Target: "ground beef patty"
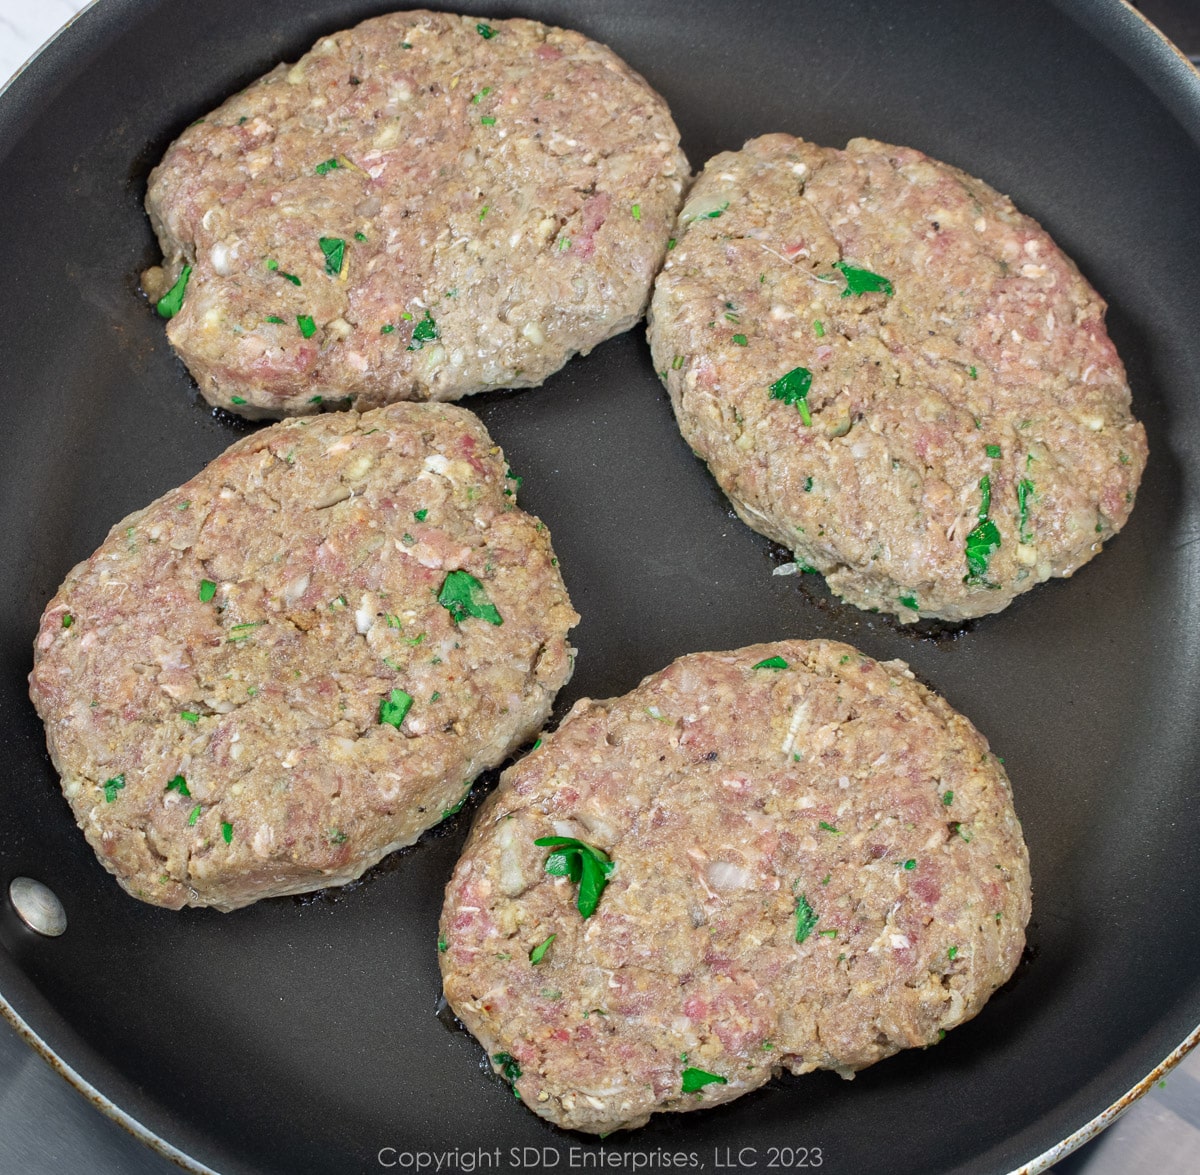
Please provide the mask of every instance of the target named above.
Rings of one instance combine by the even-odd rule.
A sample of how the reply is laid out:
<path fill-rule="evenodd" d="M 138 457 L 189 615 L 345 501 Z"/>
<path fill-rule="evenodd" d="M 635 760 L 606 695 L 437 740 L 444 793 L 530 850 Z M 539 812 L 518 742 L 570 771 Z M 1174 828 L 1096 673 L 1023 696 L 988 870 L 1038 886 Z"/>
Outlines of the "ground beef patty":
<path fill-rule="evenodd" d="M 915 681 L 903 662 L 877 663 L 843 643 L 793 641 L 681 658 L 621 699 L 578 702 L 555 734 L 509 770 L 482 809 L 447 891 L 439 945 L 447 1000 L 531 1109 L 563 1127 L 600 1133 L 644 1124 L 652 1112 L 692 1110 L 736 1098 L 781 1072 L 831 1068 L 846 1075 L 906 1047 L 934 1044 L 942 1032 L 975 1015 L 1020 959 L 1030 907 L 1028 859 L 1004 771 L 972 724 Z M 595 912 L 585 919 L 577 904 L 605 861 L 613 864 Z M 535 843 L 547 837 L 575 838 L 605 855 L 599 864 L 584 864 L 584 851 Z"/>
<path fill-rule="evenodd" d="M 665 379 L 682 431 L 750 526 L 796 552 L 798 562 L 824 573 L 832 591 L 860 607 L 895 613 L 905 622 L 925 615 L 959 620 L 1001 610 L 1017 594 L 1052 576 L 1068 576 L 1099 551 L 1128 518 L 1146 457 L 1145 431 L 1132 417 L 1124 369 L 1104 329 L 1105 304 L 1042 229 L 986 184 L 914 150 L 857 138 L 840 152 L 776 133 L 710 160 L 691 192 L 652 302 L 650 336 L 656 367 Z"/>
<path fill-rule="evenodd" d="M 450 400 L 489 388 L 538 385 L 569 358 L 632 326 L 643 313 L 689 173 L 665 102 L 610 50 L 576 33 L 521 19 L 495 21 L 416 10 L 383 16 L 323 39 L 293 66 L 281 65 L 182 133 L 150 178 L 146 204 L 166 260 L 142 279 L 154 299 L 191 267 L 181 307 L 167 334 L 211 403 L 250 416 L 313 412 L 315 398 L 350 401 L 360 410 L 396 400 Z"/>
<path fill-rule="evenodd" d="M 565 633 L 576 622 L 543 524 L 518 509 L 502 455 L 474 414 L 448 405 L 397 405 L 365 414 L 343 413 L 275 425 L 240 441 L 185 485 L 117 524 L 94 556 L 74 568 L 42 616 L 30 693 L 46 725 L 48 747 L 77 820 L 103 863 L 132 895 L 161 906 L 212 905 L 227 911 L 264 897 L 344 883 L 455 810 L 478 772 L 498 763 L 539 729 L 573 664 Z"/>

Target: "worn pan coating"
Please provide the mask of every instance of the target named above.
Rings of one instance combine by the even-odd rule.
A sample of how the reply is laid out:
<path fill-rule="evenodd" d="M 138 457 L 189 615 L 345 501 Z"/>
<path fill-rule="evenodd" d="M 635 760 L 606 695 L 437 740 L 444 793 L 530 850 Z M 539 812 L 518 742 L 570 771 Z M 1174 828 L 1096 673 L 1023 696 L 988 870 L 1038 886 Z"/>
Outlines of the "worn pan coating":
<path fill-rule="evenodd" d="M 911 144 L 985 178 L 1044 223 L 1111 303 L 1109 322 L 1150 435 L 1151 463 L 1130 525 L 1093 564 L 956 633 L 923 636 L 833 602 L 817 584 L 773 576 L 769 545 L 732 518 L 719 491 L 679 438 L 640 330 L 605 344 L 536 390 L 473 401 L 525 482 L 522 502 L 549 522 L 581 623 L 577 675 L 559 703 L 623 692 L 680 653 L 800 635 L 849 639 L 877 658 L 902 657 L 979 725 L 1008 764 L 1031 852 L 1036 895 L 1030 954 L 1011 987 L 937 1048 L 894 1057 L 847 1083 L 828 1073 L 786 1080 L 710 1114 L 661 1117 L 642 1131 L 597 1142 L 555 1133 L 480 1068 L 480 1048 L 437 1020 L 436 914 L 470 809 L 341 895 L 265 902 L 232 915 L 157 910 L 129 899 L 102 871 L 70 820 L 24 688 L 37 616 L 69 566 L 92 551 L 113 521 L 194 473 L 239 431 L 205 409 L 136 290 L 136 273 L 156 256 L 141 204 L 148 169 L 182 127 L 279 60 L 385 6 L 348 0 L 103 0 L 47 49 L 0 100 L 4 249 L 0 266 L 1 642 L 0 886 L 19 874 L 47 881 L 65 902 L 70 927 L 58 940 L 30 934 L 0 897 L 0 986 L 4 1007 L 74 1074 L 166 1146 L 224 1173 L 377 1171 L 380 1148 L 447 1152 L 514 1147 L 555 1147 L 563 1171 L 577 1152 L 691 1152 L 712 1171 L 718 1157 L 751 1146 L 764 1170 L 774 1148 L 830 1172 L 1002 1172 L 1045 1161 L 1187 1039 L 1200 1019 L 1200 844 L 1197 585 L 1200 572 L 1200 82 L 1153 31 L 1116 0 L 877 0 L 514 1 L 480 14 L 533 16 L 582 29 L 611 45 L 669 99 L 694 165 L 763 131 L 786 130 L 832 145 L 858 134 Z"/>

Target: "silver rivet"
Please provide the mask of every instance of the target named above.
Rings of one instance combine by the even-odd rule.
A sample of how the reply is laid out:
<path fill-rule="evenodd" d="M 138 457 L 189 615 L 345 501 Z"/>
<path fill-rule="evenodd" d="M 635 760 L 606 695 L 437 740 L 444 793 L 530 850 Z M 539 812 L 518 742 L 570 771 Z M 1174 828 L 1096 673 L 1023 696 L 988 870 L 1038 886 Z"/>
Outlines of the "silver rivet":
<path fill-rule="evenodd" d="M 17 877 L 9 885 L 9 896 L 15 911 L 25 924 L 37 933 L 52 937 L 59 936 L 65 932 L 67 925 L 65 910 L 55 893 L 42 883 L 29 877 Z"/>

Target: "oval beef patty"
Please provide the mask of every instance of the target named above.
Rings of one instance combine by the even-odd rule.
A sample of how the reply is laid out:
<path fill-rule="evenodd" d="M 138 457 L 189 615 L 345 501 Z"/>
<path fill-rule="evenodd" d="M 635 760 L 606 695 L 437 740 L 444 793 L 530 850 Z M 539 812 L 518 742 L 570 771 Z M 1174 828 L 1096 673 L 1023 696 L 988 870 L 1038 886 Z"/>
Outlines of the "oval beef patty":
<path fill-rule="evenodd" d="M 540 728 L 573 663 L 566 633 L 576 621 L 543 525 L 517 508 L 503 457 L 475 415 L 450 405 L 397 405 L 365 414 L 340 413 L 275 425 L 238 442 L 185 485 L 117 524 L 94 556 L 73 569 L 41 618 L 30 693 L 45 723 L 49 750 L 76 818 L 105 867 L 136 897 L 161 906 L 212 905 L 226 911 L 259 899 L 347 882 L 457 808 L 478 772 L 499 762 Z"/>
<path fill-rule="evenodd" d="M 913 679 L 903 662 L 876 663 L 843 643 L 793 641 L 681 658 L 621 699 L 578 702 L 555 734 L 509 770 L 483 807 L 447 890 L 439 943 L 446 998 L 532 1110 L 563 1127 L 600 1133 L 643 1124 L 655 1111 L 701 1108 L 741 1096 L 780 1072 L 832 1068 L 846 1075 L 906 1047 L 934 1044 L 942 1032 L 975 1015 L 1020 960 L 1030 908 L 1029 862 L 1004 771 L 974 726 Z M 609 869 L 595 912 L 585 914 Z"/>
<path fill-rule="evenodd" d="M 450 400 L 489 388 L 537 385 L 572 356 L 632 326 L 643 313 L 689 171 L 664 100 L 610 50 L 576 33 L 525 20 L 495 20 L 420 11 L 390 14 L 324 38 L 293 66 L 281 65 L 181 134 L 150 178 L 146 204 L 166 260 L 142 279 L 156 300 L 185 275 L 180 308 L 167 333 L 209 402 L 248 416 L 312 413 L 315 397 L 368 408 L 396 400 Z"/>
<path fill-rule="evenodd" d="M 1041 580 L 1073 574 L 1126 522 L 1146 459 L 1145 431 L 1132 417 L 1124 369 L 1104 329 L 1105 304 L 1043 230 L 985 183 L 911 149 L 858 139 L 835 151 L 777 133 L 711 159 L 690 194 L 652 302 L 650 336 L 656 366 L 667 384 L 681 430 L 750 526 L 796 552 L 798 562 L 824 573 L 832 591 L 860 607 L 895 613 L 905 622 L 928 616 L 959 620 L 997 611 Z"/>

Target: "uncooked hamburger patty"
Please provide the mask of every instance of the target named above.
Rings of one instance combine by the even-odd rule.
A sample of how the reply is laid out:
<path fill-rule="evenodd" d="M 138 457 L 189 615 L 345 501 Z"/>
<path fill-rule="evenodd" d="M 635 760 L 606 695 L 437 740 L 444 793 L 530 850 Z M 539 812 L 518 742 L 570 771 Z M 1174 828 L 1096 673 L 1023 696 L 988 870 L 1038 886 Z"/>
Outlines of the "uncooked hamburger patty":
<path fill-rule="evenodd" d="M 192 480 L 117 524 L 94 556 L 73 569 L 42 616 L 30 693 L 46 727 L 48 747 L 76 818 L 102 862 L 132 895 L 161 906 L 211 905 L 226 911 L 265 897 L 345 883 L 455 810 L 479 771 L 496 764 L 539 729 L 572 667 L 567 631 L 576 622 L 543 524 L 518 509 L 502 455 L 474 414 L 448 405 L 397 405 L 365 414 L 341 413 L 276 425 L 239 441 Z"/>
<path fill-rule="evenodd" d="M 843 643 L 791 641 L 683 657 L 621 699 L 578 702 L 556 733 L 506 772 L 482 809 L 447 890 L 439 944 L 447 1000 L 531 1109 L 562 1127 L 600 1133 L 644 1124 L 654 1111 L 686 1111 L 734 1099 L 785 1070 L 835 1069 L 845 1076 L 905 1047 L 924 1046 L 975 1014 L 1019 962 L 1030 908 L 1028 859 L 1003 768 L 974 726 L 913 679 L 903 662 L 877 663 Z M 588 888 L 605 858 L 613 864 L 593 914 L 580 916 Z M 571 838 L 603 853 L 600 864 L 586 864 L 583 850 L 536 843 L 549 837 Z"/>
<path fill-rule="evenodd" d="M 142 281 L 156 300 L 190 266 L 182 305 L 167 334 L 211 403 L 249 416 L 312 413 L 314 396 L 367 408 L 397 400 L 451 400 L 486 389 L 538 385 L 569 358 L 632 326 L 644 311 L 689 171 L 664 100 L 611 51 L 579 34 L 522 19 L 492 21 L 417 10 L 383 16 L 323 39 L 293 66 L 281 65 L 181 134 L 150 178 L 146 204 L 166 260 Z"/>
<path fill-rule="evenodd" d="M 666 382 L 681 430 L 748 525 L 796 552 L 798 562 L 822 572 L 833 592 L 860 607 L 895 613 L 905 622 L 928 616 L 959 620 L 1001 610 L 1018 594 L 1053 576 L 1070 576 L 1122 527 L 1130 512 L 1146 458 L 1145 430 L 1132 417 L 1124 368 L 1104 329 L 1105 304 L 1040 227 L 982 181 L 911 149 L 856 138 L 841 152 L 776 133 L 711 159 L 691 191 L 652 302 L 650 336 L 656 366 Z"/>

